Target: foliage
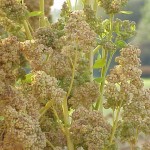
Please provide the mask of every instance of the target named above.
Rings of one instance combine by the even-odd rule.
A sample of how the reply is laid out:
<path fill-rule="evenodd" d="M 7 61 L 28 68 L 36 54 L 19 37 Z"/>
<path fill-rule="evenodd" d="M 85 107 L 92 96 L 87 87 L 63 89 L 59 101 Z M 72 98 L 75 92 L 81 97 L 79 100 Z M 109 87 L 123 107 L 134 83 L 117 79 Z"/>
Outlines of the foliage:
<path fill-rule="evenodd" d="M 45 16 L 44 6 L 44 0 L 39 0 L 39 10 L 32 10 L 25 5 L 24 1 L 12 0 L 0 0 L 0 12 L 1 16 L 0 23 L 5 31 L 3 31 L 0 41 L 0 110 L 0 148 L 3 150 L 14 150 L 18 149 L 31 150 L 103 150 L 115 150 L 120 149 L 118 142 L 127 142 L 132 150 L 138 149 L 138 138 L 141 132 L 148 136 L 150 133 L 150 90 L 144 88 L 144 84 L 141 78 L 140 61 L 139 57 L 141 52 L 138 48 L 126 42 L 135 35 L 135 23 L 128 20 L 121 20 L 114 17 L 118 13 L 130 14 L 132 12 L 126 11 L 122 11 L 123 6 L 127 3 L 127 0 L 115 1 L 105 0 L 95 0 L 94 5 L 90 4 L 88 0 L 82 1 L 83 5 L 83 10 L 73 10 L 69 0 L 63 4 L 61 14 L 57 23 L 50 23 Z M 96 17 L 97 5 L 103 7 L 109 19 L 104 19 Z M 119 64 L 110 70 L 109 75 L 106 75 L 114 55 L 118 50 L 121 54 L 114 60 Z M 110 109 L 112 113 L 111 122 L 108 122 L 107 118 L 103 113 L 103 108 Z M 33 24 L 28 20 L 32 21 L 31 17 L 39 17 L 39 25 L 32 28 Z M 98 69 L 100 73 L 99 77 L 93 79 L 93 70 Z M 149 144 L 145 143 L 142 149 L 149 148 Z M 94 56 L 98 57 L 94 62 Z"/>

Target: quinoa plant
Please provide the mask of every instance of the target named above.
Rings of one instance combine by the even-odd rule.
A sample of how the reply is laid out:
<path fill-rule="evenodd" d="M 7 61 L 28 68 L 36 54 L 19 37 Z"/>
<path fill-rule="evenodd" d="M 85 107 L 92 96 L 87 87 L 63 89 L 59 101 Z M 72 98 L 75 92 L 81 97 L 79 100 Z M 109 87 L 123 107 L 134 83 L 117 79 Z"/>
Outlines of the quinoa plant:
<path fill-rule="evenodd" d="M 142 146 L 138 144 L 139 136 L 141 133 L 148 137 L 150 133 L 150 90 L 144 88 L 144 84 L 141 78 L 140 61 L 139 57 L 141 52 L 136 46 L 127 43 L 127 41 L 135 35 L 135 23 L 128 20 L 120 20 L 114 16 L 118 13 L 131 13 L 127 11 L 122 11 L 123 6 L 127 4 L 127 0 L 96 0 L 92 3 L 87 0 L 82 0 L 83 10 L 77 10 L 72 7 L 70 0 L 68 0 L 63 4 L 60 17 L 56 23 L 50 23 L 47 18 L 48 14 L 45 10 L 49 9 L 47 3 L 52 5 L 52 1 L 39 0 L 37 6 L 37 1 L 19 0 L 0 0 L 0 24 L 2 29 L 0 41 L 0 149 L 3 150 L 121 150 L 120 143 L 127 142 L 132 150 L 136 150 L 140 148 L 143 150 L 149 150 L 150 146 L 148 141 Z M 107 20 L 97 16 L 97 7 L 102 7 L 108 16 Z M 119 50 L 121 55 L 115 58 L 117 65 L 109 71 L 109 67 L 114 55 Z M 105 109 L 111 109 L 112 115 L 111 121 L 108 121 L 103 110 Z M 98 69 L 100 73 L 99 77 L 94 78 L 93 69 Z M 37 21 L 38 17 L 40 22 L 35 25 L 33 21 Z"/>

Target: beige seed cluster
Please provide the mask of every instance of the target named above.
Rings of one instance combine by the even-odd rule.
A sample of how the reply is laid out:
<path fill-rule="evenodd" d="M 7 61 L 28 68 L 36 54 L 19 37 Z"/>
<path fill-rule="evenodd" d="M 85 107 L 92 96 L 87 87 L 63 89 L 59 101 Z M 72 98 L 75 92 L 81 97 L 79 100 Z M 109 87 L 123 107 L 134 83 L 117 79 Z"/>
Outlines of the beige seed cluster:
<path fill-rule="evenodd" d="M 12 85 L 15 83 L 17 76 L 18 71 L 18 67 L 20 63 L 20 59 L 19 54 L 20 45 L 16 38 L 17 37 L 10 37 L 3 40 L 0 40 L 0 82 L 1 84 L 0 93 L 2 93 L 5 84 Z"/>
<path fill-rule="evenodd" d="M 150 141 L 147 141 L 147 142 L 143 144 L 142 150 L 150 150 Z"/>
<path fill-rule="evenodd" d="M 26 58 L 30 63 L 32 69 L 37 71 L 39 70 L 43 70 L 47 72 L 48 71 L 49 73 L 50 69 L 50 64 L 46 63 L 48 59 L 52 56 L 53 52 L 53 50 L 50 46 L 49 48 L 45 46 L 42 44 L 38 44 L 38 42 L 33 40 L 31 41 L 26 41 L 22 43 L 22 52 Z M 45 66 L 45 69 L 47 68 L 47 71 L 43 69 Z"/>
<path fill-rule="evenodd" d="M 92 105 L 97 100 L 99 96 L 99 85 L 95 82 L 88 82 L 84 83 L 84 84 L 80 86 L 75 88 L 73 92 L 73 94 L 70 100 L 69 101 L 69 102 L 73 108 L 78 108 L 80 106 L 84 106 L 84 107 L 89 109 Z"/>
<path fill-rule="evenodd" d="M 105 120 L 100 112 L 87 110 L 85 107 L 78 107 L 80 108 L 76 109 L 72 116 L 73 120 L 71 125 L 71 129 L 70 130 L 72 134 L 73 141 L 77 147 L 81 145 L 82 145 L 84 149 L 88 149 L 89 150 L 94 149 L 92 150 L 103 149 L 104 147 L 104 145 L 106 145 L 108 141 L 110 130 L 111 132 L 111 127 Z"/>
<path fill-rule="evenodd" d="M 91 49 L 95 47 L 96 43 L 95 44 L 96 34 L 92 29 L 91 31 L 89 24 L 85 21 L 85 17 L 83 11 L 75 11 L 73 12 L 72 12 L 68 21 L 65 27 L 66 37 L 66 39 L 70 45 L 74 45 L 75 48 L 80 49 L 84 52 L 89 53 Z"/>
<path fill-rule="evenodd" d="M 111 69 L 110 73 L 106 78 L 108 83 L 107 84 L 105 87 L 105 92 L 104 94 L 107 101 L 105 104 L 105 107 L 109 107 L 114 108 L 120 105 L 120 103 L 122 100 L 124 105 L 128 100 L 129 103 L 132 99 L 134 94 L 138 94 L 141 89 L 143 86 L 143 82 L 140 78 L 142 72 L 141 71 L 139 68 L 140 64 L 140 60 L 138 57 L 140 54 L 140 50 L 135 47 L 131 45 L 130 45 L 125 48 L 121 50 L 121 54 L 120 56 L 116 58 L 116 62 L 117 62 L 120 64 L 114 67 L 116 68 Z"/>
<path fill-rule="evenodd" d="M 32 96 L 34 95 L 29 95 L 32 93 L 25 93 L 25 91 L 22 91 L 21 87 L 15 87 L 14 85 L 17 79 L 18 70 L 20 66 L 20 51 L 21 45 L 18 41 L 16 37 L 9 37 L 5 39 L 0 41 L 0 81 L 1 85 L 0 92 L 0 101 L 1 107 L 0 116 L 3 116 L 6 120 L 2 123 L 5 128 L 1 128 L 4 133 L 2 138 L 0 139 L 0 143 L 2 143 L 2 148 L 8 150 L 14 150 L 18 148 L 19 147 L 23 149 L 33 150 L 37 149 L 41 150 L 46 146 L 46 142 L 45 135 L 41 130 L 38 119 L 39 117 L 39 105 L 37 104 L 37 100 Z"/>
<path fill-rule="evenodd" d="M 5 119 L 4 126 L 5 124 L 5 129 L 4 138 L 2 142 L 3 144 L 3 149 L 15 149 L 16 145 L 18 145 L 18 144 L 22 146 L 26 149 L 32 149 L 34 150 L 34 148 L 40 149 L 42 150 L 45 146 L 46 142 L 45 135 L 41 130 L 38 119 L 39 113 L 35 108 L 34 110 L 34 114 L 31 114 L 29 108 L 30 104 L 34 104 L 32 102 L 33 100 L 36 105 L 36 100 L 31 98 L 33 97 L 27 97 L 18 89 L 12 87 L 8 87 L 2 95 L 0 95 L 1 102 L 2 108 L 0 114 L 2 117 L 3 115 Z M 36 107 L 34 105 L 32 109 Z"/>
<path fill-rule="evenodd" d="M 14 149 L 15 147 L 18 143 L 22 145 L 23 147 L 24 148 L 29 150 L 29 149 L 33 150 L 36 148 L 40 150 L 42 150 L 45 146 L 46 141 L 44 133 L 43 134 L 41 130 L 38 121 L 33 119 L 28 115 L 24 113 L 24 114 L 16 110 L 10 106 L 8 106 L 3 110 L 5 119 L 5 124 L 7 128 L 5 135 L 4 133 L 4 137 L 3 144 L 4 142 L 3 148 L 6 149 Z"/>
<path fill-rule="evenodd" d="M 51 63 L 51 69 L 53 73 L 52 75 L 59 79 L 61 79 L 67 76 L 71 76 L 72 70 L 72 66 L 70 61 L 69 58 L 64 55 L 59 53 L 60 52 L 54 52 L 51 58 L 48 63 Z"/>
<path fill-rule="evenodd" d="M 0 20 L 0 26 L 1 24 L 0 28 L 2 32 L 1 35 L 5 32 L 3 31 L 7 31 L 11 33 L 17 34 L 19 36 L 18 32 L 21 32 L 19 31 L 21 28 L 19 25 L 19 24 L 12 20 L 8 18 L 6 14 L 4 13 L 6 12 L 2 12 L 4 11 L 0 9 L 0 17 L 1 15 Z"/>
<path fill-rule="evenodd" d="M 57 102 L 55 103 L 59 103 L 60 105 L 63 100 L 66 94 L 67 93 L 62 90 L 62 89 L 58 87 L 57 79 L 55 77 L 51 77 L 51 76 L 46 74 L 46 73 L 42 71 L 39 71 L 35 72 L 33 79 L 32 85 L 33 89 L 33 92 L 36 98 L 42 103 L 46 104 L 45 101 L 47 102 L 49 100 L 54 100 Z"/>
<path fill-rule="evenodd" d="M 51 27 L 40 27 L 42 28 L 38 28 L 35 33 L 35 38 L 37 39 L 39 43 L 49 47 L 54 47 L 54 44 L 55 36 L 54 32 L 53 32 Z"/>
<path fill-rule="evenodd" d="M 17 0 L 0 0 L 0 9 L 4 11 L 9 19 L 10 19 L 17 22 L 21 22 L 27 17 L 28 13 L 26 6 L 22 4 Z"/>
<path fill-rule="evenodd" d="M 106 13 L 110 14 L 114 13 L 114 14 L 119 12 L 122 7 L 129 1 L 127 0 L 111 0 L 113 1 L 105 0 L 99 0 L 100 6 L 104 8 L 106 12 Z"/>
<path fill-rule="evenodd" d="M 109 75 L 107 77 L 107 82 L 105 88 L 105 92 L 104 94 L 106 99 L 106 103 L 103 105 L 107 108 L 117 109 L 119 106 L 123 107 L 123 111 L 122 118 L 123 119 L 121 127 L 121 139 L 124 141 L 130 141 L 135 140 L 135 135 L 138 130 L 139 134 L 141 131 L 147 134 L 149 134 L 150 128 L 150 123 L 149 125 L 150 117 L 150 92 L 148 89 L 144 89 L 144 86 L 143 81 L 140 77 L 142 73 L 140 69 L 139 70 L 140 64 L 140 58 L 139 60 L 140 53 L 140 49 L 136 48 L 135 46 L 129 45 L 127 47 L 122 49 L 119 57 L 116 57 L 116 62 L 120 63 L 116 67 L 111 70 Z"/>

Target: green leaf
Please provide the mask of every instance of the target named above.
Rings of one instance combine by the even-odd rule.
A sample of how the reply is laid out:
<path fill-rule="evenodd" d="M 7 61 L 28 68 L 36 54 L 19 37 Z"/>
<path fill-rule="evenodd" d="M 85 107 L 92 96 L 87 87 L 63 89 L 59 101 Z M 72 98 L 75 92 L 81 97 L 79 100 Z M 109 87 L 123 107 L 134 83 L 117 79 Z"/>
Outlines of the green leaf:
<path fill-rule="evenodd" d="M 120 11 L 121 14 L 132 14 L 134 12 L 130 11 Z"/>
<path fill-rule="evenodd" d="M 4 119 L 4 117 L 2 116 L 0 116 L 0 121 L 3 121 Z"/>
<path fill-rule="evenodd" d="M 128 44 L 126 42 L 122 40 L 119 40 L 115 42 L 115 43 L 118 48 L 122 48 L 126 46 Z"/>
<path fill-rule="evenodd" d="M 31 83 L 32 82 L 32 78 L 33 74 L 31 73 L 30 73 L 25 76 L 25 80 L 22 80 L 22 83 Z"/>
<path fill-rule="evenodd" d="M 34 11 L 29 13 L 29 17 L 40 16 L 42 15 L 42 12 L 40 11 Z"/>
<path fill-rule="evenodd" d="M 96 78 L 93 80 L 99 83 L 103 82 L 104 78 L 100 77 Z"/>
<path fill-rule="evenodd" d="M 96 69 L 104 67 L 105 63 L 105 58 L 101 58 L 101 59 L 96 60 L 94 65 L 93 68 Z"/>

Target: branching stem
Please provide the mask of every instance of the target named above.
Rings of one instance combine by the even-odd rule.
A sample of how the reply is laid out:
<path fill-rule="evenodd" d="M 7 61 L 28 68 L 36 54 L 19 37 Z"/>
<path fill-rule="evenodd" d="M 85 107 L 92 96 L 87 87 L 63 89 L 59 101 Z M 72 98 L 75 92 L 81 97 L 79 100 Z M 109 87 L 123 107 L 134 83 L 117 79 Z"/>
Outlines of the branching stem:
<path fill-rule="evenodd" d="M 109 59 L 108 58 L 108 50 L 104 49 L 102 49 L 102 58 L 104 58 L 106 63 L 102 69 L 101 70 L 101 78 L 103 79 L 100 85 L 100 96 L 96 103 L 95 109 L 97 110 L 101 109 L 100 110 L 103 114 L 103 96 L 104 90 L 105 80 L 106 74 L 112 59 L 113 55 L 113 53 L 111 53 Z M 112 40 L 113 28 L 113 20 L 114 16 L 112 13 L 110 16 L 110 27 L 109 38 L 110 42 Z M 93 51 L 98 51 L 99 47 L 98 45 L 98 47 Z"/>
<path fill-rule="evenodd" d="M 68 150 L 74 150 L 74 146 L 71 139 L 69 129 L 70 123 L 69 118 L 69 114 L 68 105 L 67 101 L 72 89 L 75 75 L 75 72 L 77 60 L 77 48 L 76 50 L 75 57 L 73 65 L 72 74 L 71 82 L 69 88 L 68 92 L 63 102 L 63 111 L 65 126 L 65 131 L 67 139 L 67 142 Z"/>
<path fill-rule="evenodd" d="M 26 20 L 25 21 L 24 19 L 23 24 L 26 34 L 28 40 L 32 40 L 33 38 L 30 31 L 28 24 Z"/>
<path fill-rule="evenodd" d="M 45 25 L 45 18 L 44 5 L 44 0 L 40 0 L 39 3 L 40 10 L 42 13 L 42 15 L 40 17 L 40 27 L 44 27 Z"/>
<path fill-rule="evenodd" d="M 110 138 L 110 146 L 112 144 L 116 130 L 118 122 L 120 112 L 122 105 L 123 99 L 120 103 L 119 107 L 118 107 L 116 116 L 115 120 L 113 124 L 112 132 Z"/>
<path fill-rule="evenodd" d="M 67 1 L 68 6 L 71 12 L 72 9 L 71 0 L 67 0 Z"/>

